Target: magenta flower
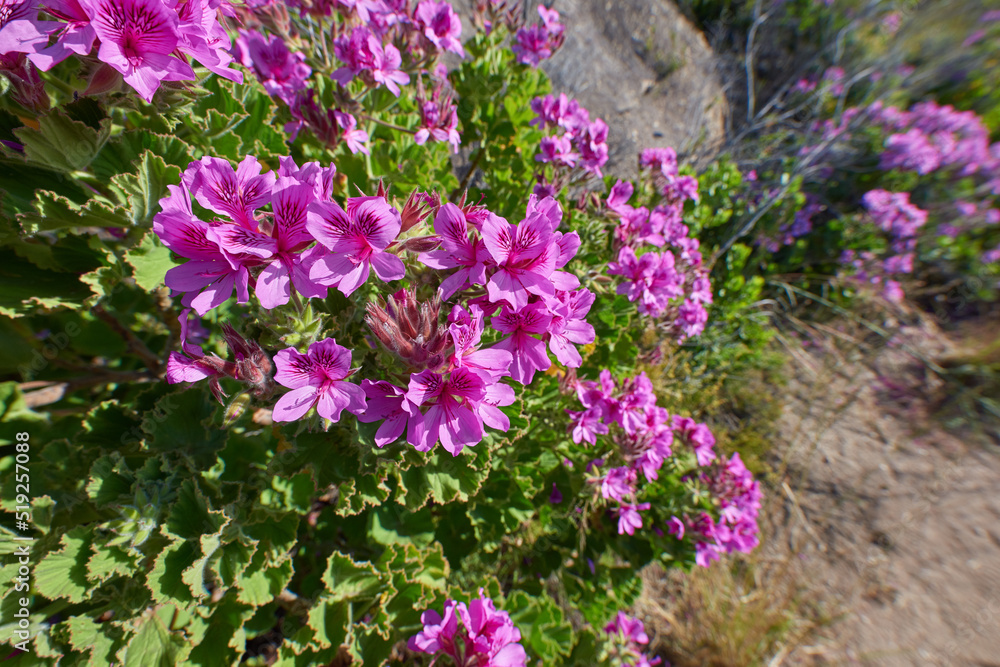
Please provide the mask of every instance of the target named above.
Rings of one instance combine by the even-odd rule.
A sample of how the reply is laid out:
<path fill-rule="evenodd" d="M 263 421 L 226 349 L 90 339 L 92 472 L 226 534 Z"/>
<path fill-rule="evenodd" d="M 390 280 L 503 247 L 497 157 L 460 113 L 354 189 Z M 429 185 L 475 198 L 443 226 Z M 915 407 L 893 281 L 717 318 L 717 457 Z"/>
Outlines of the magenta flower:
<path fill-rule="evenodd" d="M 274 360 L 277 369 L 275 382 L 292 390 L 280 397 L 274 407 L 273 414 L 274 421 L 292 421 L 300 419 L 315 405 L 320 416 L 334 422 L 339 421 L 344 408 L 355 414 L 363 412 L 366 406 L 366 394 L 358 385 L 345 381 L 351 374 L 351 351 L 337 344 L 335 339 L 330 338 L 312 343 L 305 355 L 291 347 L 276 353 Z"/>
<path fill-rule="evenodd" d="M 257 278 L 256 293 L 262 307 L 269 309 L 288 303 L 292 288 L 307 298 L 326 296 L 327 288 L 311 280 L 304 256 L 298 253 L 312 243 L 313 239 L 306 228 L 308 206 L 315 200 L 314 187 L 293 177 L 280 177 L 272 192 L 271 241 L 273 245 L 273 253 L 267 265 Z M 214 230 L 238 228 L 234 225 L 220 225 Z"/>
<path fill-rule="evenodd" d="M 534 157 L 536 161 L 544 163 L 552 162 L 556 163 L 563 164 L 569 167 L 575 166 L 580 155 L 573 151 L 573 145 L 570 134 L 559 136 L 554 136 L 544 137 L 540 143 L 540 153 Z"/>
<path fill-rule="evenodd" d="M 162 82 L 196 79 L 194 71 L 188 63 L 171 55 L 179 45 L 179 19 L 177 13 L 159 0 L 79 0 L 80 5 L 91 19 L 91 24 L 100 42 L 98 58 L 120 72 L 124 78 L 148 103 Z"/>
<path fill-rule="evenodd" d="M 680 340 L 690 337 L 697 336 L 703 332 L 708 319 L 708 315 L 707 311 L 703 305 L 697 301 L 693 300 L 687 300 L 678 308 L 678 317 L 674 325 L 680 330 L 681 334 L 678 338 Z"/>
<path fill-rule="evenodd" d="M 210 226 L 193 215 L 189 191 L 183 182 L 180 186 L 168 185 L 170 195 L 160 200 L 161 212 L 154 217 L 153 229 L 164 245 L 176 253 L 190 259 L 185 264 L 168 269 L 165 278 L 166 285 L 174 291 L 186 293 L 182 300 L 183 306 L 193 308 L 200 316 L 225 302 L 236 287 L 238 303 L 247 303 L 249 299 L 249 273 L 246 266 L 234 262 L 209 236 Z"/>
<path fill-rule="evenodd" d="M 371 70 L 374 81 L 385 86 L 394 95 L 398 97 L 400 93 L 400 86 L 409 84 L 410 79 L 408 74 L 399 70 L 402 60 L 401 55 L 397 48 L 389 43 L 383 47 L 372 35 L 369 39 L 372 50 L 372 61 Z"/>
<path fill-rule="evenodd" d="M 602 413 L 600 408 L 592 407 L 580 412 L 567 411 L 573 421 L 572 436 L 573 441 L 578 444 L 584 441 L 588 442 L 593 445 L 596 444 L 596 437 L 600 434 L 607 434 L 609 430 L 607 425 L 602 422 Z"/>
<path fill-rule="evenodd" d="M 500 313 L 492 318 L 491 325 L 496 330 L 510 335 L 496 343 L 495 348 L 506 350 L 512 355 L 513 360 L 510 366 L 511 378 L 524 385 L 530 384 L 537 370 L 544 371 L 552 365 L 545 349 L 545 343 L 531 334 L 542 335 L 549 329 L 552 319 L 543 303 L 535 302 L 518 311 L 514 311 L 504 304 Z"/>
<path fill-rule="evenodd" d="M 518 58 L 518 62 L 537 68 L 541 61 L 550 58 L 553 54 L 562 44 L 564 40 L 564 26 L 558 22 L 559 18 L 558 12 L 547 8 L 543 5 L 539 5 L 537 9 L 543 23 L 520 29 L 515 36 L 515 43 L 511 48 Z"/>
<path fill-rule="evenodd" d="M 310 278 L 319 284 L 335 286 L 348 296 L 367 280 L 371 267 L 382 281 L 388 282 L 405 276 L 405 268 L 400 258 L 384 250 L 397 238 L 401 228 L 401 215 L 381 196 L 348 198 L 346 211 L 334 202 L 313 202 L 308 209 L 306 227 L 311 235 L 330 252 L 316 261 L 310 271 Z"/>
<path fill-rule="evenodd" d="M 183 179 L 200 205 L 219 214 L 226 215 L 246 229 L 256 229 L 253 212 L 270 201 L 272 188 L 276 177 L 273 171 L 261 175 L 262 167 L 254 156 L 246 156 L 235 171 L 230 163 L 224 159 L 205 156 L 198 162 L 193 162 L 184 173 Z"/>
<path fill-rule="evenodd" d="M 369 137 L 368 133 L 364 130 L 357 128 L 357 123 L 355 117 L 349 114 L 335 109 L 333 112 L 337 123 L 341 130 L 341 137 L 353 154 L 362 153 L 366 155 L 370 154 L 367 144 Z"/>
<path fill-rule="evenodd" d="M 367 406 L 364 412 L 358 415 L 358 420 L 363 423 L 370 423 L 384 419 L 375 436 L 375 442 L 380 447 L 395 441 L 403 434 L 404 430 L 408 430 L 408 442 L 415 444 L 415 428 L 422 420 L 423 416 L 415 406 L 408 399 L 404 390 L 386 381 L 373 381 L 366 379 L 362 381 L 361 386 L 367 397 Z"/>
<path fill-rule="evenodd" d="M 454 347 L 454 353 L 448 361 L 455 368 L 466 368 L 481 376 L 488 387 L 502 378 L 510 375 L 509 369 L 512 362 L 512 354 L 496 345 L 490 348 L 480 349 L 482 334 L 484 330 L 484 313 L 478 305 L 472 303 L 468 311 L 457 304 L 449 315 L 449 331 Z"/>
<path fill-rule="evenodd" d="M 26 53 L 32 55 L 45 47 L 48 41 L 49 34 L 59 28 L 59 23 L 38 19 L 40 8 L 38 0 L 0 0 L 0 54 Z"/>
<path fill-rule="evenodd" d="M 641 516 L 639 512 L 650 508 L 651 504 L 647 502 L 638 504 L 623 504 L 618 509 L 618 531 L 619 535 L 624 534 L 633 535 L 636 529 L 641 528 L 643 524 Z"/>
<path fill-rule="evenodd" d="M 605 476 L 601 482 L 601 493 L 603 498 L 621 502 L 624 498 L 631 496 L 635 493 L 635 486 L 637 477 L 636 473 L 633 469 L 626 467 L 618 467 L 610 470 Z"/>
<path fill-rule="evenodd" d="M 522 635 L 507 613 L 496 609 L 492 600 L 485 596 L 481 588 L 479 598 L 471 600 L 467 609 L 463 605 L 458 608 L 459 615 L 468 633 L 473 655 L 479 655 L 479 664 L 485 667 L 525 667 L 527 663 L 527 656 L 524 649 L 519 643 Z"/>
<path fill-rule="evenodd" d="M 72 55 L 86 55 L 91 52 L 96 35 L 90 17 L 77 0 L 46 0 L 45 11 L 61 21 L 57 23 L 49 24 L 54 39 L 51 45 L 44 48 L 38 48 L 27 57 L 36 65 L 45 72 Z M 46 46 L 43 41 L 40 46 Z M 4 50 L 0 45 L 0 51 Z"/>
<path fill-rule="evenodd" d="M 506 612 L 498 610 L 480 588 L 478 599 L 472 599 L 468 605 L 450 599 L 445 603 L 444 617 L 432 610 L 425 611 L 420 618 L 424 626 L 422 631 L 408 640 L 408 649 L 418 652 L 449 656 L 457 664 L 481 667 L 526 667 L 528 657 L 520 644 L 521 634 Z M 460 626 L 456 619 L 462 620 Z"/>
<path fill-rule="evenodd" d="M 440 290 L 442 299 L 448 299 L 456 292 L 472 285 L 486 283 L 486 263 L 490 258 L 489 252 L 482 240 L 473 230 L 471 236 L 466 216 L 456 204 L 448 203 L 439 208 L 434 221 L 434 230 L 441 240 L 440 249 L 420 254 L 418 260 L 430 268 L 454 272 L 441 283 Z"/>
<path fill-rule="evenodd" d="M 415 447 L 421 451 L 428 451 L 439 441 L 452 456 L 457 456 L 465 446 L 472 446 L 479 443 L 484 436 L 483 421 L 476 410 L 486 395 L 485 383 L 480 376 L 466 368 L 458 368 L 451 372 L 447 378 L 440 374 L 427 370 L 411 376 L 406 398 L 417 406 L 428 407 L 423 420 L 414 427 Z"/>
<path fill-rule="evenodd" d="M 499 217 L 491 214 L 482 226 L 483 239 L 487 249 L 498 267 L 487 283 L 487 292 L 490 300 L 494 302 L 506 301 L 514 310 L 521 310 L 527 305 L 529 293 L 541 296 L 553 296 L 555 291 L 552 283 L 551 276 L 556 267 L 558 252 L 553 233 L 558 222 L 552 224 L 551 218 L 541 211 L 533 211 L 521 223 L 514 225 Z"/>
<path fill-rule="evenodd" d="M 421 113 L 421 123 L 414 136 L 414 142 L 421 146 L 429 140 L 443 142 L 447 141 L 453 146 L 453 152 L 457 153 L 461 140 L 460 136 L 457 130 L 457 106 L 452 103 L 450 94 L 442 97 L 440 86 L 433 91 L 431 100 L 422 100 L 422 96 L 418 95 L 418 101 Z"/>
<path fill-rule="evenodd" d="M 441 0 L 422 0 L 417 5 L 414 12 L 414 16 L 425 37 L 436 47 L 443 51 L 450 51 L 464 58 L 464 51 L 460 40 L 461 34 L 461 21 L 449 2 Z"/>
<path fill-rule="evenodd" d="M 582 363 L 582 357 L 574 345 L 588 345 L 595 341 L 596 335 L 594 327 L 585 320 L 595 300 L 595 295 L 585 288 L 570 292 L 558 291 L 554 297 L 543 297 L 552 319 L 548 332 L 548 347 L 562 365 L 572 368 L 579 368 Z"/>
<path fill-rule="evenodd" d="M 409 649 L 413 651 L 432 654 L 440 651 L 454 657 L 456 653 L 455 635 L 459 630 L 457 609 L 459 603 L 449 599 L 444 606 L 444 618 L 434 610 L 427 610 L 421 614 L 421 623 L 425 626 L 421 632 L 409 638 L 407 644 Z"/>
<path fill-rule="evenodd" d="M 282 39 L 276 35 L 272 35 L 269 40 L 258 31 L 241 30 L 236 41 L 236 48 L 240 62 L 245 66 L 252 69 L 269 94 L 279 98 L 289 105 L 293 104 L 296 91 L 305 89 L 312 70 L 305 62 L 305 55 L 298 52 L 293 54 Z"/>
<path fill-rule="evenodd" d="M 188 0 L 184 3 L 175 5 L 179 20 L 178 33 L 179 38 L 177 50 L 181 53 L 196 59 L 200 64 L 219 76 L 240 83 L 244 82 L 242 72 L 229 67 L 235 60 L 230 52 L 232 44 L 229 35 L 218 20 L 218 15 L 226 13 L 226 8 L 220 0 Z M 235 15 L 229 7 L 229 16 Z"/>
<path fill-rule="evenodd" d="M 644 625 L 641 620 L 629 616 L 620 610 L 615 619 L 605 627 L 605 633 L 618 635 L 621 639 L 640 644 L 649 644 L 649 639 L 644 630 Z"/>

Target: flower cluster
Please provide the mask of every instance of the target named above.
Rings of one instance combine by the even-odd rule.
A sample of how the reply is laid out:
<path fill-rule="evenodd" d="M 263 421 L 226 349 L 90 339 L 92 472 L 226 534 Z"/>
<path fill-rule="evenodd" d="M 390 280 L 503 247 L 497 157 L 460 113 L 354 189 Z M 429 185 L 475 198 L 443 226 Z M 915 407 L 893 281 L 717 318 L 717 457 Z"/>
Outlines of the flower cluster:
<path fill-rule="evenodd" d="M 640 512 L 651 509 L 651 502 L 638 502 L 641 495 L 640 478 L 648 484 L 657 480 L 665 465 L 677 468 L 678 444 L 693 456 L 697 471 L 692 479 L 705 488 L 720 513 L 717 523 L 708 512 L 700 511 L 694 519 L 672 517 L 667 525 L 668 531 L 682 539 L 687 531 L 695 540 L 696 563 L 706 566 L 721 554 L 736 551 L 749 552 L 757 543 L 757 517 L 761 496 L 759 485 L 736 454 L 728 461 L 719 463 L 715 448 L 716 440 L 708 426 L 687 417 L 672 415 L 657 405 L 651 381 L 644 373 L 617 383 L 608 370 L 603 370 L 597 381 L 577 381 L 576 394 L 584 410 L 568 412 L 571 419 L 570 430 L 574 443 L 597 444 L 597 435 L 608 435 L 614 445 L 613 452 L 590 463 L 587 469 L 599 473 L 588 480 L 604 500 L 618 503 L 613 512 L 618 521 L 618 533 L 632 535 L 645 524 Z"/>
<path fill-rule="evenodd" d="M 450 599 L 445 603 L 443 616 L 432 609 L 422 613 L 423 630 L 408 640 L 408 648 L 413 651 L 452 658 L 456 667 L 526 667 L 527 655 L 520 642 L 521 634 L 506 612 L 497 610 L 492 600 L 480 589 L 478 599 L 471 600 L 468 605 Z"/>
<path fill-rule="evenodd" d="M 632 207 L 627 203 L 633 194 L 632 183 L 618 181 L 609 194 L 606 203 L 610 215 L 618 220 L 615 237 L 618 248 L 617 261 L 609 263 L 608 274 L 624 277 L 616 290 L 638 304 L 640 313 L 665 320 L 667 329 L 678 341 L 697 335 L 704 330 L 708 315 L 705 305 L 712 302 L 711 286 L 697 240 L 689 236 L 689 229 L 682 221 L 684 201 L 698 199 L 697 182 L 692 176 L 679 176 L 675 153 L 670 148 L 646 150 L 640 163 L 652 170 L 664 200 L 651 211 L 645 207 Z M 662 252 L 651 252 L 647 246 L 673 248 Z"/>
<path fill-rule="evenodd" d="M 440 442 L 453 456 L 483 440 L 485 426 L 506 431 L 510 421 L 500 408 L 514 403 L 515 391 L 503 378 L 525 385 L 551 365 L 549 352 L 567 367 L 579 367 L 583 359 L 576 346 L 593 343 L 596 332 L 585 320 L 595 296 L 563 269 L 581 245 L 578 234 L 558 231 L 563 214 L 557 201 L 529 196 L 525 219 L 514 225 L 481 206 L 442 205 L 436 196 L 412 193 L 401 213 L 387 201 L 382 185 L 374 196 L 348 197 L 344 207 L 331 199 L 335 167 L 312 162 L 299 168 L 291 158 L 281 158 L 278 172 L 264 172 L 255 158 L 249 155 L 235 168 L 225 160 L 208 157 L 191 163 L 163 201 L 152 226 L 164 245 L 189 261 L 168 271 L 164 282 L 201 316 L 225 302 L 236 291 L 237 303 L 249 303 L 251 292 L 265 311 L 296 301 L 324 297 L 332 286 L 350 298 L 373 273 L 384 283 L 405 278 L 407 268 L 399 254 L 415 254 L 414 269 L 432 273 L 440 283 L 436 298 L 420 301 L 414 289 L 404 289 L 366 303 L 366 322 L 374 339 L 392 356 L 387 376 L 363 379 L 359 385 L 349 384 L 351 352 L 331 339 L 315 342 L 305 354 L 289 348 L 275 355 L 275 382 L 292 390 L 280 398 L 272 413 L 276 422 L 301 419 L 314 407 L 321 417 L 336 422 L 345 408 L 364 422 L 380 422 L 375 441 L 380 447 L 402 437 L 422 452 Z M 212 378 L 214 392 L 220 375 L 248 382 L 237 366 L 189 349 L 185 340 L 185 356 L 175 353 L 171 382 Z M 434 234 L 414 235 L 432 214 Z M 487 330 L 500 335 L 490 346 L 483 343 Z"/>
<path fill-rule="evenodd" d="M 548 59 L 563 45 L 565 28 L 559 21 L 560 17 L 556 10 L 547 8 L 540 4 L 537 9 L 542 22 L 521 28 L 515 35 L 515 41 L 511 48 L 517 57 L 518 62 L 533 67 L 538 67 L 541 61 Z"/>
<path fill-rule="evenodd" d="M 329 254 L 322 244 L 304 252 L 316 239 L 308 227 L 316 228 L 323 239 L 331 243 L 324 214 L 333 209 L 339 212 L 346 233 L 357 227 L 357 215 L 353 219 L 330 200 L 335 169 L 312 162 L 299 168 L 291 158 L 282 158 L 279 170 L 263 173 L 260 162 L 248 155 L 235 170 L 228 161 L 207 156 L 190 164 L 183 174 L 180 185 L 168 185 L 170 195 L 160 200 L 161 212 L 154 217 L 153 229 L 167 248 L 190 261 L 167 271 L 166 286 L 183 295 L 182 304 L 202 315 L 225 302 L 236 289 L 238 303 L 248 303 L 251 287 L 264 308 L 269 309 L 287 303 L 293 290 L 306 297 L 325 297 L 329 285 L 335 284 L 343 276 L 317 271 L 318 280 L 311 276 L 312 264 Z M 369 252 L 355 255 L 350 267 L 343 266 L 345 274 L 355 269 L 366 274 L 373 254 L 385 247 L 399 228 L 398 212 L 394 218 L 383 196 L 366 199 L 365 211 L 375 210 L 375 225 L 388 225 L 389 232 L 379 235 L 382 229 L 374 229 L 364 237 L 380 248 L 368 245 Z M 402 265 L 387 261 L 378 263 L 388 279 L 400 278 Z M 192 198 L 203 208 L 220 216 L 205 222 L 194 213 Z M 348 205 L 351 212 L 363 207 Z"/>
<path fill-rule="evenodd" d="M 877 105 L 871 110 L 894 132 L 885 140 L 885 149 L 880 157 L 882 169 L 901 169 L 926 174 L 941 168 L 953 168 L 963 176 L 980 172 L 997 172 L 996 177 L 1000 178 L 1000 144 L 990 145 L 988 129 L 974 112 L 956 110 L 949 105 L 941 106 L 931 101 L 916 104 L 906 112 L 890 107 L 883 108 Z"/>
<path fill-rule="evenodd" d="M 188 59 L 194 59 L 215 74 L 242 83 L 242 74 L 231 68 L 230 39 L 219 18 L 231 8 L 221 0 L 189 0 L 179 3 L 166 0 L 68 0 L 40 3 L 35 0 L 8 0 L 0 17 L 0 55 L 23 53 L 39 69 L 45 72 L 72 55 L 101 62 L 103 66 L 97 69 L 91 84 L 91 91 L 110 90 L 121 77 L 146 101 L 150 101 L 163 81 L 194 81 L 197 77 Z"/>
<path fill-rule="evenodd" d="M 611 426 L 617 426 L 612 436 L 623 465 L 610 468 L 603 475 L 591 478 L 591 482 L 600 486 L 600 493 L 603 498 L 617 503 L 618 533 L 631 535 L 644 524 L 639 512 L 649 509 L 650 504 L 637 502 L 639 475 L 649 482 L 657 480 L 660 469 L 673 454 L 674 426 L 669 414 L 666 410 L 657 406 L 652 384 L 645 373 L 624 381 L 619 386 L 606 368 L 600 374 L 598 381 L 580 381 L 576 386 L 577 395 L 584 409 L 578 412 L 568 411 L 571 418 L 571 432 L 574 442 L 596 444 L 598 434 L 609 434 Z M 591 464 L 591 469 L 603 466 L 607 461 L 602 459 Z"/>
<path fill-rule="evenodd" d="M 918 231 L 927 223 L 927 212 L 910 203 L 908 192 L 894 193 L 878 189 L 867 192 L 863 197 L 863 203 L 875 225 L 885 233 L 889 240 L 888 251 L 880 258 L 870 251 L 855 252 L 849 249 L 841 256 L 841 262 L 853 270 L 852 279 L 860 283 L 881 286 L 883 296 L 891 302 L 900 302 L 904 295 L 901 284 L 891 276 L 913 273 Z"/>
<path fill-rule="evenodd" d="M 513 388 L 499 381 L 506 376 L 523 385 L 530 384 L 536 371 L 551 367 L 546 345 L 561 363 L 577 368 L 583 360 L 575 346 L 594 342 L 594 328 L 584 320 L 595 298 L 574 276 L 560 270 L 575 254 L 580 242 L 577 234 L 556 231 L 562 215 L 557 201 L 531 196 L 525 219 L 515 225 L 478 206 L 462 208 L 450 203 L 438 207 L 434 220 L 435 237 L 425 240 L 433 248 L 419 254 L 418 261 L 441 275 L 438 300 L 420 303 L 412 292 L 399 292 L 382 304 L 369 304 L 367 321 L 373 334 L 410 375 L 405 387 L 385 381 L 362 383 L 373 405 L 361 421 L 384 420 L 375 439 L 382 446 L 405 433 L 408 442 L 419 450 L 428 450 L 439 440 L 453 455 L 483 439 L 483 424 L 506 431 L 510 423 L 498 406 L 510 405 L 515 399 Z M 446 330 L 437 323 L 441 302 L 474 288 L 479 295 L 451 307 Z M 487 318 L 490 329 L 502 335 L 491 347 L 482 347 Z"/>
<path fill-rule="evenodd" d="M 601 167 L 608 161 L 608 127 L 601 118 L 591 121 L 587 110 L 563 94 L 556 97 L 551 95 L 535 98 L 530 105 L 537 116 L 531 123 L 543 130 L 555 131 L 542 139 L 535 161 L 552 166 L 552 174 L 547 174 L 543 171 L 536 175 L 535 193 L 541 195 L 554 195 L 567 185 L 590 176 L 602 177 Z"/>
<path fill-rule="evenodd" d="M 272 35 L 269 39 L 259 31 L 241 29 L 235 43 L 237 57 L 241 64 L 253 71 L 268 93 L 290 105 L 294 103 L 297 93 L 307 88 L 312 69 L 305 61 L 305 55 L 300 52 L 292 52 L 278 35 Z"/>
<path fill-rule="evenodd" d="M 681 539 L 685 532 L 685 526 L 695 541 L 696 563 L 705 567 L 725 553 L 741 552 L 748 553 L 759 544 L 757 519 L 761 505 L 762 494 L 758 483 L 744 465 L 737 452 L 729 460 L 720 462 L 706 472 L 701 473 L 701 480 L 719 505 L 719 520 L 715 521 L 709 513 L 703 512 L 698 517 L 682 523 L 677 517 L 672 517 L 670 524 L 672 531 Z"/>
<path fill-rule="evenodd" d="M 610 644 L 610 653 L 615 667 L 652 667 L 662 663 L 661 658 L 657 657 L 651 659 L 647 656 L 643 647 L 649 643 L 649 638 L 645 631 L 643 622 L 624 613 L 620 610 L 614 619 L 604 629 Z"/>
<path fill-rule="evenodd" d="M 303 54 L 291 51 L 283 39 L 288 33 L 288 17 L 278 18 L 282 13 L 274 2 L 261 2 L 241 8 L 238 15 L 245 25 L 256 25 L 259 29 L 241 29 L 236 51 L 242 63 L 252 69 L 269 93 L 287 104 L 293 118 L 284 128 L 294 141 L 303 128 L 308 128 L 321 143 L 332 149 L 343 141 L 353 153 L 367 153 L 368 133 L 359 127 L 356 115 L 359 98 L 372 89 L 384 87 L 398 97 L 405 86 L 415 79 L 421 120 L 415 131 L 415 142 L 421 145 L 430 141 L 447 141 L 457 151 L 460 139 L 457 129 L 457 108 L 444 90 L 446 81 L 440 66 L 434 67 L 435 59 L 446 51 L 464 57 L 460 19 L 447 0 L 422 0 L 416 4 L 375 0 L 338 1 L 296 4 L 304 17 L 327 17 L 335 14 L 330 50 L 338 63 L 330 76 L 338 85 L 338 91 L 320 101 L 317 88 L 310 86 L 312 71 Z M 357 99 L 351 99 L 351 84 L 359 80 L 364 86 Z M 423 93 L 425 77 L 434 83 L 430 98 Z M 261 32 L 267 26 L 281 35 Z M 315 68 L 322 71 L 325 63 L 316 63 Z"/>

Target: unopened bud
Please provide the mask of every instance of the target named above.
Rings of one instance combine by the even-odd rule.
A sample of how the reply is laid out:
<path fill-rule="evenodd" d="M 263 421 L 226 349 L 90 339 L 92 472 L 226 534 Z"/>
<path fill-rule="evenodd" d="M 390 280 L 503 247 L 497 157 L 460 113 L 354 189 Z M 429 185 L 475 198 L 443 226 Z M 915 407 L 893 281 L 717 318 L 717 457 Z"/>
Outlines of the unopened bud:
<path fill-rule="evenodd" d="M 436 211 L 440 206 L 440 199 L 437 195 L 413 190 L 408 196 L 401 213 L 401 232 L 405 232 L 424 221 L 431 213 Z"/>
<path fill-rule="evenodd" d="M 440 237 L 436 236 L 423 236 L 407 239 L 398 244 L 399 250 L 417 253 L 429 252 L 438 248 L 440 244 Z"/>
<path fill-rule="evenodd" d="M 122 83 L 123 79 L 122 75 L 115 69 L 106 63 L 102 63 L 94 72 L 91 77 L 84 95 L 96 95 L 106 93 L 115 89 Z"/>
<path fill-rule="evenodd" d="M 241 393 L 234 398 L 226 408 L 224 416 L 223 426 L 228 427 L 238 420 L 245 412 L 250 405 L 251 401 L 249 394 L 245 393 Z"/>

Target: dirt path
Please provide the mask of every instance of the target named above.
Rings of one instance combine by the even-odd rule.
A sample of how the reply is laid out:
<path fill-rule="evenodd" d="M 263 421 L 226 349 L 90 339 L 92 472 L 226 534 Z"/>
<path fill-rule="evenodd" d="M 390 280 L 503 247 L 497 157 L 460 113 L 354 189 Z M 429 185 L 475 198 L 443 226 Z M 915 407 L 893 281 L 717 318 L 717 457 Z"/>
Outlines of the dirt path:
<path fill-rule="evenodd" d="M 862 366 L 848 363 L 825 363 L 821 355 L 804 355 L 790 387 L 781 430 L 789 439 L 788 489 L 780 535 L 804 563 L 804 569 L 839 605 L 845 616 L 827 630 L 822 641 L 794 652 L 784 664 L 1000 666 L 1000 455 L 928 427 L 916 434 L 915 426 L 923 421 L 916 410 L 906 414 L 890 411 L 874 374 Z"/>

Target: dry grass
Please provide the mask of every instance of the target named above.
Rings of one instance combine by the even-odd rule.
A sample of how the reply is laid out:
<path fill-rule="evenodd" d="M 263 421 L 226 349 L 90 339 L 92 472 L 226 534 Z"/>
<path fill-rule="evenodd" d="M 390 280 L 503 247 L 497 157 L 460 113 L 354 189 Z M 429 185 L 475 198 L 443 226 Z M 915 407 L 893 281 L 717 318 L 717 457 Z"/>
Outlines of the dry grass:
<path fill-rule="evenodd" d="M 650 631 L 653 650 L 676 667 L 777 667 L 795 652 L 799 664 L 808 663 L 809 655 L 822 655 L 822 648 L 806 646 L 817 639 L 819 631 L 831 625 L 842 610 L 822 591 L 822 582 L 810 568 L 810 564 L 791 552 L 782 540 L 770 540 L 770 530 L 763 535 L 764 546 L 747 556 L 725 560 L 707 568 L 695 568 L 691 573 L 667 572 L 655 564 L 644 571 L 644 595 L 636 605 L 635 613 L 645 620 Z"/>

